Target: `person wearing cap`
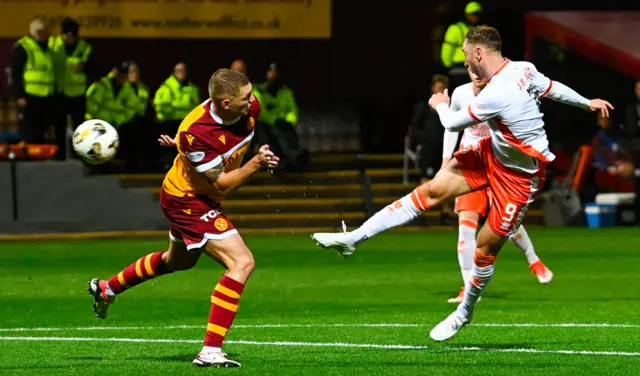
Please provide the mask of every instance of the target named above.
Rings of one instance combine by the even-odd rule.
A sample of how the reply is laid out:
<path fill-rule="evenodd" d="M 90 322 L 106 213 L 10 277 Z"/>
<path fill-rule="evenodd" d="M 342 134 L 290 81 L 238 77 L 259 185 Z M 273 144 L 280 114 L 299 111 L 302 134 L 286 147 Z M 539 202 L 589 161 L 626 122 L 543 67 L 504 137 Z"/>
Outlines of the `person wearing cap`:
<path fill-rule="evenodd" d="M 49 38 L 49 48 L 54 52 L 56 76 L 56 85 L 58 93 L 60 96 L 64 120 L 68 116 L 70 116 L 74 129 L 84 121 L 86 109 L 85 95 L 87 88 L 87 77 L 86 73 L 91 64 L 90 59 L 92 51 L 92 46 L 79 37 L 79 24 L 74 20 L 70 18 L 65 18 L 61 23 L 61 34 L 57 36 L 53 36 Z"/>
<path fill-rule="evenodd" d="M 279 150 L 277 154 L 281 157 L 280 168 L 285 169 L 302 169 L 307 163 L 307 151 L 302 149 L 299 144 L 299 139 L 295 128 L 298 124 L 299 111 L 292 90 L 282 83 L 277 65 L 273 63 L 269 66 L 266 76 L 266 81 L 254 87 L 253 94 L 260 103 L 261 109 L 258 119 L 259 126 L 256 128 L 258 133 L 258 145 L 263 140 Z"/>
<path fill-rule="evenodd" d="M 16 42 L 13 47 L 10 59 L 10 81 L 11 91 L 18 109 L 19 127 L 19 133 L 24 142 L 34 144 L 45 144 L 45 136 L 50 126 L 55 126 L 56 117 L 51 115 L 55 110 L 55 86 L 54 57 L 48 46 L 49 31 L 46 25 L 39 19 L 35 19 L 30 23 L 29 34 Z M 64 159 L 64 149 L 56 153 L 56 159 Z"/>
<path fill-rule="evenodd" d="M 182 121 L 201 101 L 199 89 L 194 83 L 189 80 L 188 73 L 188 68 L 184 62 L 179 62 L 174 67 L 172 75 L 162 83 L 155 93 L 153 103 L 155 109 L 157 121 L 159 125 L 154 140 L 163 134 L 170 134 L 172 135 L 176 133 Z M 162 163 L 169 169 L 176 153 L 167 154 L 168 148 L 162 148 L 160 158 Z"/>
<path fill-rule="evenodd" d="M 469 81 L 468 73 L 464 65 L 465 57 L 462 48 L 464 39 L 470 28 L 478 25 L 483 10 L 481 4 L 475 1 L 467 3 L 465 10 L 465 20 L 457 22 L 449 26 L 445 34 L 444 41 L 441 48 L 441 60 L 444 67 L 448 70 L 452 89 Z"/>
<path fill-rule="evenodd" d="M 106 76 L 91 85 L 86 92 L 86 112 L 85 119 L 101 119 L 111 124 L 118 129 L 120 140 L 118 155 L 123 157 L 128 171 L 135 171 L 138 165 L 140 132 L 136 119 L 139 109 L 139 101 L 135 90 L 127 78 L 132 64 L 129 60 L 121 63 Z"/>

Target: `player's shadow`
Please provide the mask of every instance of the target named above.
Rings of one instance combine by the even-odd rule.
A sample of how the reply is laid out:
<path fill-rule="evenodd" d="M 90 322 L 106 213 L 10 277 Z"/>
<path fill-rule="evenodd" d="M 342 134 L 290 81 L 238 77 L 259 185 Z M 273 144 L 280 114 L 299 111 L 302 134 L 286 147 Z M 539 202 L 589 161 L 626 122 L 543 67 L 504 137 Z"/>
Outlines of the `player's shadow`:
<path fill-rule="evenodd" d="M 503 300 L 507 298 L 509 294 L 498 292 L 491 292 L 483 294 L 482 293 L 482 297 L 488 299 Z M 451 291 L 441 291 L 433 293 L 433 295 L 438 295 L 444 297 L 451 297 Z"/>
<path fill-rule="evenodd" d="M 151 361 L 172 362 L 179 362 L 181 363 L 194 361 L 193 360 L 196 354 L 192 353 L 187 354 L 179 354 L 163 356 L 153 356 L 127 357 L 126 360 L 138 360 Z M 242 361 L 236 358 L 233 353 L 227 353 L 228 357 L 237 361 Z"/>

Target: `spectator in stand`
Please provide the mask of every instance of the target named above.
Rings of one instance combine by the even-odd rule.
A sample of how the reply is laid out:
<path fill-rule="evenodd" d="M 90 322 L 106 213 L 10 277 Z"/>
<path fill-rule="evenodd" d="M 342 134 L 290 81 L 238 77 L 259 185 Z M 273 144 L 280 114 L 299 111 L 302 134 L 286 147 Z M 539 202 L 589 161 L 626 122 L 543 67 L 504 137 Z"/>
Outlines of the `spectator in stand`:
<path fill-rule="evenodd" d="M 57 108 L 61 118 L 57 121 L 56 142 L 58 146 L 58 152 L 64 157 L 66 142 L 66 135 L 68 131 L 68 116 L 74 129 L 85 121 L 86 106 L 87 74 L 91 72 L 95 64 L 91 58 L 92 46 L 79 37 L 79 24 L 74 20 L 67 17 L 61 21 L 61 35 L 49 37 L 49 47 L 53 54 L 58 102 Z"/>
<path fill-rule="evenodd" d="M 598 168 L 606 170 L 612 175 L 628 178 L 633 175 L 633 160 L 632 156 L 624 145 L 625 135 L 620 127 L 612 126 L 612 119 L 598 115 L 597 122 L 599 129 L 592 142 L 594 153 L 594 160 L 595 164 Z"/>
<path fill-rule="evenodd" d="M 253 93 L 260 103 L 261 110 L 258 118 L 256 145 L 269 144 L 276 155 L 280 155 L 279 169 L 300 171 L 308 165 L 308 152 L 300 146 L 299 139 L 296 129 L 298 122 L 299 111 L 292 90 L 283 83 L 277 65 L 273 63 L 269 66 L 266 76 L 266 81 L 258 85 L 254 86 Z"/>
<path fill-rule="evenodd" d="M 625 125 L 631 136 L 635 139 L 640 139 L 640 79 L 638 79 L 635 84 L 634 95 L 629 104 L 626 111 L 626 120 Z"/>
<path fill-rule="evenodd" d="M 23 141 L 33 144 L 45 144 L 45 135 L 60 117 L 51 115 L 55 112 L 55 85 L 54 56 L 48 45 L 49 31 L 45 24 L 38 18 L 31 22 L 29 29 L 29 35 L 23 37 L 16 42 L 11 53 L 9 73 L 11 90 L 18 109 L 19 132 Z M 64 159 L 64 149 L 56 155 L 57 159 Z"/>
<path fill-rule="evenodd" d="M 433 76 L 430 91 L 423 100 L 420 100 L 415 106 L 410 125 L 411 132 L 421 146 L 421 151 L 419 156 L 419 163 L 422 180 L 432 179 L 439 169 L 442 163 L 442 146 L 444 133 L 444 129 L 436 112 L 428 106 L 428 99 L 432 94 L 445 92 L 443 91 L 449 87 L 449 79 L 443 75 L 437 74 Z"/>
<path fill-rule="evenodd" d="M 137 136 L 140 140 L 141 146 L 145 148 L 145 153 L 141 154 L 145 157 L 140 160 L 140 170 L 147 171 L 156 163 L 158 154 L 149 152 L 158 148 L 156 129 L 152 126 L 150 106 L 149 107 L 150 93 L 148 88 L 141 80 L 139 67 L 135 62 L 131 62 L 128 72 L 128 80 L 136 94 L 138 99 L 137 112 L 134 119 L 139 131 Z"/>
<path fill-rule="evenodd" d="M 246 75 L 247 75 L 247 70 L 246 63 L 241 59 L 237 59 L 232 62 L 230 69 L 241 72 L 242 73 Z"/>
<path fill-rule="evenodd" d="M 158 131 L 153 139 L 157 139 L 161 134 L 175 135 L 182 121 L 191 111 L 195 107 L 201 102 L 199 89 L 194 83 L 189 80 L 187 67 L 185 63 L 181 62 L 175 65 L 172 75 L 163 82 L 154 95 L 154 105 L 159 127 Z M 160 161 L 167 169 L 171 167 L 175 154 L 174 149 L 162 148 L 161 151 Z"/>
<path fill-rule="evenodd" d="M 120 137 L 120 144 L 117 157 L 124 159 L 128 172 L 139 172 L 139 165 L 143 152 L 140 147 L 142 131 L 136 121 L 136 117 L 139 107 L 139 101 L 136 92 L 128 79 L 129 71 L 132 62 L 126 61 L 118 65 L 105 77 L 90 86 L 86 94 L 86 119 L 101 119 L 113 125 L 118 130 Z"/>

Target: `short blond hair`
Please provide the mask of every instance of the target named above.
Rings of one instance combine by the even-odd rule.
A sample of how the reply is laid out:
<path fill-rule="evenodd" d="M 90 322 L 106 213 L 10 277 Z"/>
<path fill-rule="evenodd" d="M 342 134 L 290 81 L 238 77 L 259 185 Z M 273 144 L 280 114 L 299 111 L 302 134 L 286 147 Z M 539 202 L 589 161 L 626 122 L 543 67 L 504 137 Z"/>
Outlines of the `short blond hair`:
<path fill-rule="evenodd" d="M 499 33 L 495 28 L 485 25 L 481 25 L 470 29 L 465 38 L 468 44 L 478 44 L 483 46 L 494 51 L 501 52 L 502 42 L 501 37 Z"/>
<path fill-rule="evenodd" d="M 247 76 L 240 72 L 227 68 L 223 68 L 214 72 L 209 81 L 208 87 L 210 98 L 216 100 L 222 100 L 222 99 L 235 97 L 239 93 L 241 88 L 249 84 L 250 82 Z"/>

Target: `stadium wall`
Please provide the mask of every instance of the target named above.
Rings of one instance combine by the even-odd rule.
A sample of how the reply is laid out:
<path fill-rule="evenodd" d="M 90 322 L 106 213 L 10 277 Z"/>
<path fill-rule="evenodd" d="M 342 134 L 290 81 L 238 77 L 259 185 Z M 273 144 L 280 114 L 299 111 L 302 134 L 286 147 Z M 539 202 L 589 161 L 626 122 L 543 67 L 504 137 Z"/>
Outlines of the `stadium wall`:
<path fill-rule="evenodd" d="M 77 232 L 167 230 L 167 222 L 158 204 L 148 190 L 125 189 L 120 186 L 120 181 L 114 176 L 88 176 L 82 163 L 75 161 L 65 162 L 18 162 L 16 168 L 18 220 L 13 222 L 12 211 L 10 168 L 9 162 L 0 163 L 0 201 L 0 234 L 17 234 Z"/>

